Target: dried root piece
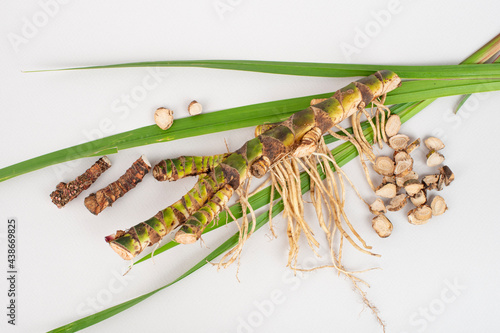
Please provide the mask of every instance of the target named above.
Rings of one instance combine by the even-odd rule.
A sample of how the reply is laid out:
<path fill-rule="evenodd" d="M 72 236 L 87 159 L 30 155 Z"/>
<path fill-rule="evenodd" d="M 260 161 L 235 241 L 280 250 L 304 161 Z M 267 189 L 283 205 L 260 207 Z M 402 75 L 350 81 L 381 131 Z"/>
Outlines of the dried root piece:
<path fill-rule="evenodd" d="M 425 204 L 427 202 L 427 198 L 424 190 L 420 190 L 419 192 L 412 196 L 410 196 L 410 200 L 414 206 L 418 207 Z"/>
<path fill-rule="evenodd" d="M 111 166 L 110 160 L 105 156 L 98 160 L 88 169 L 74 180 L 67 183 L 61 182 L 56 186 L 56 190 L 50 194 L 52 201 L 58 208 L 62 208 L 69 202 L 78 196 L 83 191 L 90 187 L 97 179 L 97 178 Z"/>
<path fill-rule="evenodd" d="M 389 138 L 396 135 L 399 131 L 401 126 L 401 120 L 399 116 L 400 115 L 391 115 L 388 119 L 385 126 L 385 132 Z"/>
<path fill-rule="evenodd" d="M 379 198 L 377 198 L 369 207 L 371 212 L 375 215 L 378 215 L 383 214 L 387 212 L 387 210 L 385 206 L 383 201 Z"/>
<path fill-rule="evenodd" d="M 194 100 L 189 104 L 188 109 L 188 111 L 190 115 L 194 116 L 202 113 L 202 105 L 198 102 L 195 100 Z"/>
<path fill-rule="evenodd" d="M 440 196 L 435 196 L 431 203 L 431 207 L 432 213 L 433 216 L 437 216 L 442 214 L 447 210 L 447 206 L 444 199 Z"/>
<path fill-rule="evenodd" d="M 391 176 L 394 174 L 395 164 L 393 160 L 389 157 L 383 156 L 376 158 L 375 163 L 373 166 L 374 171 L 381 175 L 387 176 Z"/>
<path fill-rule="evenodd" d="M 387 184 L 382 184 L 378 187 L 376 188 L 375 192 L 378 196 L 386 198 L 393 198 L 396 196 L 397 192 L 397 188 L 395 184 L 389 183 L 385 183 Z"/>
<path fill-rule="evenodd" d="M 419 225 L 427 223 L 432 216 L 432 208 L 425 204 L 421 206 L 411 210 L 408 213 L 408 221 L 412 224 Z"/>
<path fill-rule="evenodd" d="M 156 123 L 162 130 L 166 130 L 171 127 L 174 121 L 173 115 L 173 111 L 169 109 L 163 107 L 159 107 L 155 112 L 154 117 Z"/>
<path fill-rule="evenodd" d="M 106 187 L 86 197 L 84 203 L 88 210 L 95 215 L 97 215 L 107 207 L 112 205 L 115 201 L 137 185 L 149 171 L 151 169 L 151 165 L 144 155 L 137 159 L 133 164 L 119 179 Z"/>
<path fill-rule="evenodd" d="M 445 159 L 443 155 L 436 151 L 432 150 L 426 155 L 427 159 L 427 164 L 430 168 L 431 167 L 437 166 L 444 162 Z"/>
<path fill-rule="evenodd" d="M 455 177 L 453 173 L 449 167 L 445 165 L 444 167 L 439 168 L 441 178 L 445 179 L 444 180 L 444 184 L 447 186 L 449 186 L 452 181 L 453 181 Z"/>
<path fill-rule="evenodd" d="M 382 183 L 387 184 L 387 183 L 396 184 L 396 177 L 393 175 L 389 175 L 391 176 L 384 176 L 382 182 Z"/>
<path fill-rule="evenodd" d="M 387 207 L 388 210 L 391 211 L 398 211 L 400 210 L 406 205 L 408 196 L 405 194 L 399 194 L 392 199 Z"/>
<path fill-rule="evenodd" d="M 412 171 L 413 164 L 413 160 L 411 157 L 408 159 L 401 160 L 396 162 L 396 165 L 394 173 L 395 173 L 397 177 L 403 177 L 407 175 Z"/>
<path fill-rule="evenodd" d="M 443 142 L 439 139 L 434 137 L 428 137 L 424 142 L 427 148 L 432 151 L 437 151 L 443 149 L 445 146 Z"/>
<path fill-rule="evenodd" d="M 402 150 L 406 150 L 409 140 L 410 140 L 408 136 L 403 134 L 396 134 L 389 139 L 389 146 L 396 151 Z"/>
<path fill-rule="evenodd" d="M 424 177 L 422 181 L 425 185 L 427 188 L 432 190 L 437 188 L 437 185 L 439 178 L 440 175 L 428 175 Z"/>
<path fill-rule="evenodd" d="M 377 216 L 372 219 L 372 227 L 381 238 L 385 238 L 391 235 L 393 229 L 393 225 L 385 215 L 382 214 Z"/>
<path fill-rule="evenodd" d="M 406 147 L 406 152 L 409 153 L 410 153 L 419 147 L 421 142 L 420 138 L 418 138 Z"/>
<path fill-rule="evenodd" d="M 418 179 L 418 175 L 416 172 L 412 171 L 410 171 L 410 172 L 403 176 L 400 176 L 396 177 L 396 185 L 399 187 L 404 187 L 404 183 L 409 180 L 412 179 Z"/>
<path fill-rule="evenodd" d="M 415 195 L 420 191 L 424 189 L 424 185 L 416 179 L 409 179 L 403 185 L 406 192 L 411 196 Z"/>

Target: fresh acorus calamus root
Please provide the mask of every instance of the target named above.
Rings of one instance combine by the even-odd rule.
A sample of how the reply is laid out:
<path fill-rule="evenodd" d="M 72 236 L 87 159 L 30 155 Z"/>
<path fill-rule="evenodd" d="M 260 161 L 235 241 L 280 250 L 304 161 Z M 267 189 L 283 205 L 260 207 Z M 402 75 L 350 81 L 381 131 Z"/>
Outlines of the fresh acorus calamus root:
<path fill-rule="evenodd" d="M 124 195 L 138 184 L 149 171 L 151 166 L 144 155 L 137 159 L 133 164 L 118 180 L 110 184 L 106 187 L 92 194 L 85 198 L 85 205 L 89 211 L 95 215 L 97 215 L 107 207 L 112 205 L 116 200 Z"/>
<path fill-rule="evenodd" d="M 207 163 L 206 167 L 198 167 L 205 158 L 181 158 L 163 161 L 153 169 L 155 176 L 163 180 L 174 180 L 187 175 L 199 174 L 199 180 L 192 189 L 178 201 L 147 220 L 136 225 L 125 231 L 120 231 L 105 238 L 111 247 L 124 259 L 131 259 L 138 255 L 147 247 L 155 244 L 177 227 L 181 228 L 176 241 L 190 242 L 199 238 L 201 229 L 213 219 L 212 215 L 223 207 L 233 191 L 244 193 L 239 187 L 253 176 L 261 177 L 281 160 L 288 156 L 292 156 L 298 148 L 304 153 L 311 153 L 316 145 L 314 138 L 319 139 L 332 127 L 400 85 L 401 80 L 394 72 L 383 70 L 356 81 L 337 91 L 333 96 L 292 115 L 283 122 L 261 126 L 256 129 L 256 137 L 248 141 L 238 150 L 229 154 L 224 154 L 223 158 L 213 157 L 211 164 Z"/>
<path fill-rule="evenodd" d="M 83 191 L 89 188 L 97 179 L 97 178 L 111 166 L 111 161 L 105 156 L 97 161 L 81 175 L 74 180 L 68 183 L 61 182 L 56 186 L 56 190 L 50 194 L 53 203 L 59 208 L 64 207 L 67 203 L 75 198 Z"/>

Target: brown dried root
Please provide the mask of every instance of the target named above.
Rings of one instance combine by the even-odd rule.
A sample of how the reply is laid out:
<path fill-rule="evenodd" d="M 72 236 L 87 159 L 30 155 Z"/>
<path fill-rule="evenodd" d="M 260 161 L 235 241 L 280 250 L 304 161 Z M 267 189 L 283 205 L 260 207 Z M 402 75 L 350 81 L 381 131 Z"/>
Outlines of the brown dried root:
<path fill-rule="evenodd" d="M 116 200 L 124 195 L 138 184 L 149 171 L 151 169 L 151 165 L 143 154 L 139 159 L 135 161 L 129 169 L 116 181 L 110 184 L 106 187 L 86 197 L 84 201 L 86 207 L 92 214 L 97 215 L 107 207 L 112 205 Z"/>
<path fill-rule="evenodd" d="M 105 156 L 98 160 L 88 169 L 74 180 L 67 183 L 61 182 L 56 186 L 56 190 L 50 194 L 52 201 L 58 208 L 62 208 L 69 202 L 77 197 L 82 192 L 87 189 L 96 181 L 98 177 L 110 167 L 112 162 Z"/>

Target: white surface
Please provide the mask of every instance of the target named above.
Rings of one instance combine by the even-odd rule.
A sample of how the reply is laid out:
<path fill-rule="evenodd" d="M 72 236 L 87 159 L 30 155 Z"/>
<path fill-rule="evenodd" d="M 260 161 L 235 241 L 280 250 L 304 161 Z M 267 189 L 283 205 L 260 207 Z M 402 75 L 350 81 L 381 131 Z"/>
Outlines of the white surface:
<path fill-rule="evenodd" d="M 156 87 L 128 108 L 122 98 L 138 89 L 151 74 L 145 68 L 22 74 L 22 70 L 153 60 L 212 59 L 241 59 L 394 64 L 457 64 L 499 32 L 499 1 L 425 1 L 405 2 L 380 25 L 373 14 L 390 9 L 388 2 L 278 1 L 251 1 L 231 0 L 175 2 L 133 1 L 72 1 L 60 5 L 55 13 L 16 48 L 8 40 L 35 18 L 44 19 L 38 1 L 5 2 L 0 3 L 0 154 L 2 167 L 87 140 L 100 131 L 108 135 L 152 124 L 154 111 L 159 105 L 174 109 L 176 118 L 188 116 L 186 106 L 193 98 L 202 103 L 205 111 L 330 91 L 340 88 L 351 79 L 297 77 L 202 69 L 163 68 Z M 384 268 L 360 275 L 372 285 L 367 297 L 379 308 L 389 332 L 492 332 L 500 325 L 499 280 L 498 168 L 497 125 L 500 120 L 500 93 L 479 94 L 456 116 L 451 113 L 457 97 L 440 99 L 403 126 L 402 131 L 416 138 L 439 134 L 446 142 L 445 155 L 456 176 L 456 181 L 442 192 L 451 209 L 422 227 L 408 224 L 402 214 L 390 214 L 396 228 L 389 239 L 379 239 L 371 229 L 369 213 L 349 190 L 349 215 L 359 231 L 381 258 L 371 258 L 346 246 L 345 261 L 348 269 Z M 145 220 L 178 198 L 194 183 L 194 178 L 164 185 L 147 176 L 143 183 L 97 217 L 91 215 L 83 205 L 83 197 L 116 179 L 140 154 L 146 154 L 152 163 L 182 154 L 211 154 L 225 151 L 224 138 L 233 151 L 252 136 L 253 129 L 245 129 L 126 150 L 110 157 L 114 165 L 91 188 L 60 211 L 51 203 L 48 195 L 61 179 L 72 180 L 96 159 L 79 160 L 63 169 L 50 167 L 0 183 L 0 234 L 5 235 L 7 217 L 16 217 L 19 223 L 18 326 L 8 325 L 2 305 L 0 325 L 1 332 L 40 332 L 59 327 L 93 311 L 92 303 L 104 309 L 162 286 L 181 274 L 210 252 L 197 244 L 178 247 L 134 268 L 122 282 L 117 277 L 126 265 L 103 241 L 103 236 Z M 287 242 L 282 218 L 275 219 L 279 238 L 269 242 L 267 225 L 253 235 L 244 248 L 238 282 L 235 276 L 236 266 L 221 271 L 209 266 L 127 311 L 87 329 L 91 332 L 112 331 L 237 332 L 241 321 L 255 325 L 241 332 L 377 332 L 381 329 L 345 279 L 326 269 L 293 279 L 286 266 Z M 206 246 L 213 250 L 236 230 L 232 224 L 204 237 Z M 342 43 L 355 46 L 357 30 L 372 29 L 370 39 L 348 58 L 341 48 Z M 358 160 L 344 167 L 369 200 L 373 199 L 361 174 Z M 6 274 L 6 249 L 4 237 L 0 249 L 0 277 Z M 282 292 L 270 315 L 255 304 L 266 304 Z M 5 277 L 0 279 L 0 304 L 7 302 Z M 231 8 L 220 16 L 214 6 L 222 3 Z M 449 283 L 465 286 L 466 290 L 449 291 Z M 418 311 L 431 307 L 431 317 L 426 318 Z M 311 260 L 312 255 L 304 250 L 302 260 Z"/>

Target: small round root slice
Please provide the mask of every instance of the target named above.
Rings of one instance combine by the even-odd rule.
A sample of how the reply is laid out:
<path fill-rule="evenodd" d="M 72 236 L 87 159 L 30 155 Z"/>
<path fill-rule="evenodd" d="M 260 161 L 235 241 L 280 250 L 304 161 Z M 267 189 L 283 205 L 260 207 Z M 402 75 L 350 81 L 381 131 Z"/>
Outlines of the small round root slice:
<path fill-rule="evenodd" d="M 386 198 L 393 198 L 396 196 L 397 192 L 397 188 L 395 184 L 389 183 L 385 183 L 387 184 L 382 184 L 375 189 L 376 196 L 377 195 Z"/>
<path fill-rule="evenodd" d="M 395 135 L 399 132 L 401 125 L 401 120 L 399 116 L 400 115 L 391 115 L 386 122 L 385 131 L 388 137 L 391 137 Z"/>
<path fill-rule="evenodd" d="M 412 204 L 418 207 L 425 204 L 427 201 L 426 195 L 424 190 L 421 190 L 413 196 L 410 197 L 410 202 L 411 200 Z"/>
<path fill-rule="evenodd" d="M 410 171 L 409 173 L 403 176 L 400 176 L 396 177 L 396 185 L 399 187 L 404 187 L 404 183 L 409 180 L 412 179 L 418 179 L 418 177 L 419 177 L 417 173 L 413 171 Z"/>
<path fill-rule="evenodd" d="M 424 142 L 424 143 L 429 150 L 437 151 L 443 149 L 445 146 L 443 142 L 439 139 L 435 137 L 428 137 Z"/>
<path fill-rule="evenodd" d="M 403 134 L 399 134 L 392 136 L 389 140 L 389 146 L 396 151 L 406 149 L 409 141 L 410 140 L 408 136 Z"/>
<path fill-rule="evenodd" d="M 411 210 L 408 213 L 408 221 L 412 224 L 419 225 L 427 223 L 432 216 L 432 211 L 430 206 L 424 204 L 424 205 L 421 206 Z"/>
<path fill-rule="evenodd" d="M 427 154 L 427 164 L 430 168 L 431 167 L 437 166 L 443 163 L 445 159 L 443 155 L 436 151 L 432 150 Z"/>
<path fill-rule="evenodd" d="M 393 160 L 389 157 L 385 156 L 381 156 L 376 158 L 375 163 L 373 166 L 374 171 L 381 175 L 387 176 L 391 176 L 394 174 L 395 164 Z"/>
<path fill-rule="evenodd" d="M 411 143 L 406 147 L 406 152 L 409 153 L 410 153 L 416 149 L 420 146 L 421 142 L 420 138 L 417 139 Z"/>
<path fill-rule="evenodd" d="M 383 214 L 387 212 L 387 210 L 385 206 L 383 201 L 379 198 L 377 198 L 369 207 L 371 212 L 375 215 L 378 215 Z"/>
<path fill-rule="evenodd" d="M 405 194 L 400 194 L 396 196 L 390 201 L 389 205 L 387 205 L 387 209 L 390 211 L 398 211 L 402 209 L 407 203 L 407 198 L 409 197 Z"/>
<path fill-rule="evenodd" d="M 393 225 L 385 215 L 382 214 L 377 216 L 372 219 L 372 226 L 374 230 L 375 230 L 379 237 L 384 238 L 385 238 L 391 235 L 393 229 Z"/>
<path fill-rule="evenodd" d="M 190 115 L 194 116 L 202 113 L 202 105 L 198 102 L 195 100 L 194 100 L 189 104 L 188 109 L 188 111 Z"/>
<path fill-rule="evenodd" d="M 444 177 L 444 182 L 446 186 L 450 185 L 450 184 L 455 178 L 454 174 L 453 173 L 449 167 L 446 165 L 440 168 L 439 167 L 440 175 L 443 179 Z"/>
<path fill-rule="evenodd" d="M 407 195 L 413 196 L 417 194 L 420 191 L 424 189 L 424 184 L 423 184 L 416 179 L 409 179 L 403 184 L 405 191 L 409 194 Z"/>
<path fill-rule="evenodd" d="M 432 190 L 432 189 L 436 189 L 438 180 L 439 180 L 439 175 L 428 175 L 424 177 L 422 181 L 425 185 L 428 188 Z"/>
<path fill-rule="evenodd" d="M 431 207 L 432 213 L 433 216 L 437 216 L 442 214 L 447 210 L 447 206 L 444 199 L 441 196 L 437 195 L 439 196 L 435 196 L 431 203 Z"/>
<path fill-rule="evenodd" d="M 413 163 L 413 159 L 409 158 L 411 159 L 403 160 L 396 162 L 396 165 L 394 173 L 395 173 L 397 177 L 403 177 L 407 175 L 412 171 Z"/>
<path fill-rule="evenodd" d="M 161 107 L 156 110 L 154 114 L 154 118 L 156 123 L 162 130 L 166 130 L 171 127 L 174 121 L 173 112 L 172 110 L 162 107 Z"/>

